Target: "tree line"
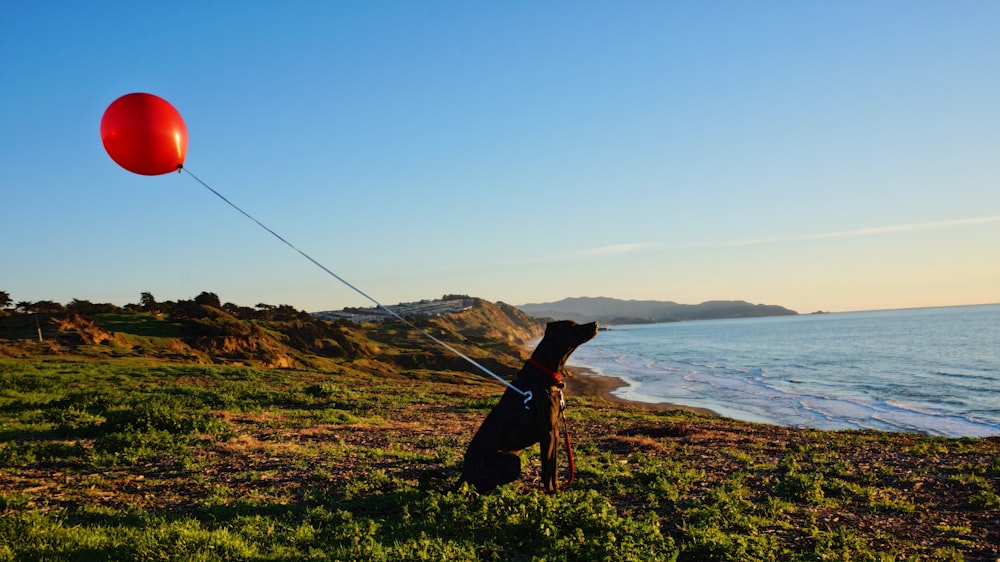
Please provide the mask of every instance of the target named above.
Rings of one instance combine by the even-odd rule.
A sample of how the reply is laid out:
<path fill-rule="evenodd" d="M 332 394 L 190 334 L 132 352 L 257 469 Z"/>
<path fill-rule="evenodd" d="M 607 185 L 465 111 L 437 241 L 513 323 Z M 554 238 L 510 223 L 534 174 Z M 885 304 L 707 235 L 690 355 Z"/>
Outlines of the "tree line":
<path fill-rule="evenodd" d="M 165 301 L 159 303 L 151 292 L 142 292 L 139 301 L 121 306 L 109 303 L 96 303 L 86 300 L 75 298 L 65 305 L 51 300 L 31 301 L 14 301 L 8 291 L 0 291 L 0 314 L 50 314 L 73 313 L 84 315 L 131 312 L 142 312 L 158 315 L 164 314 L 173 316 L 198 315 L 197 310 L 204 306 L 217 308 L 241 319 L 252 320 L 289 320 L 309 317 L 308 313 L 300 311 L 289 305 L 274 305 L 259 303 L 253 307 L 240 306 L 230 302 L 222 303 L 218 295 L 212 292 L 204 291 L 191 300 Z"/>

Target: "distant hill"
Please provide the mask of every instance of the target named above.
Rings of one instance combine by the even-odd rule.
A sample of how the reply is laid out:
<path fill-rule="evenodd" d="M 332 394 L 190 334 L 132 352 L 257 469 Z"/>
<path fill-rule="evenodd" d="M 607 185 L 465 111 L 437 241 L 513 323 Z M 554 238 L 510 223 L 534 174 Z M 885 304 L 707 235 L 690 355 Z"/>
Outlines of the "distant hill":
<path fill-rule="evenodd" d="M 519 305 L 518 308 L 532 317 L 565 319 L 590 322 L 595 320 L 603 324 L 635 324 L 714 319 L 796 315 L 795 311 L 776 305 L 753 304 L 743 301 L 709 301 L 694 305 L 682 304 L 670 301 L 636 300 L 625 300 L 603 297 L 577 297 L 549 303 L 538 303 Z"/>

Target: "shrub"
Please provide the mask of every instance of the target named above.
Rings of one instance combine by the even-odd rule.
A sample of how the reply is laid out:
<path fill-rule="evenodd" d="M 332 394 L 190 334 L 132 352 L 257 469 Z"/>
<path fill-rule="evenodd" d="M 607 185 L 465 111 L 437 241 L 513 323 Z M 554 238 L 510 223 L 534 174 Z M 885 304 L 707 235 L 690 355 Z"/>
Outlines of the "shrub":
<path fill-rule="evenodd" d="M 981 489 L 971 496 L 970 500 L 970 504 L 974 507 L 981 509 L 996 510 L 1000 509 L 1000 496 L 993 491 L 985 488 Z"/>
<path fill-rule="evenodd" d="M 854 529 L 839 527 L 830 532 L 824 533 L 818 537 L 814 551 L 814 559 L 818 561 L 843 562 L 875 561 L 883 558 L 877 556 L 864 539 Z M 884 558 L 888 561 L 894 558 Z"/>
<path fill-rule="evenodd" d="M 822 503 L 825 498 L 823 487 L 823 479 L 821 475 L 794 472 L 790 472 L 781 479 L 774 490 L 779 497 L 795 502 L 814 505 Z"/>

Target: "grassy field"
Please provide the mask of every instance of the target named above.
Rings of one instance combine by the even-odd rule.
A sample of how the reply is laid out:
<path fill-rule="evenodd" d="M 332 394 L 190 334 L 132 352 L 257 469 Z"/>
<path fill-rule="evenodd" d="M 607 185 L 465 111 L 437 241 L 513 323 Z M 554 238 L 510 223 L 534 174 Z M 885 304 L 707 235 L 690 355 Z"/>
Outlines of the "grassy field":
<path fill-rule="evenodd" d="M 779 428 L 675 411 L 661 412 L 584 397 L 570 397 L 568 414 L 577 462 L 577 480 L 567 492 L 551 495 L 536 492 L 537 449 L 524 453 L 524 479 L 486 496 L 456 485 L 466 444 L 502 391 L 499 386 L 468 375 L 417 370 L 378 378 L 356 365 L 326 371 L 154 363 L 136 360 L 72 360 L 54 357 L 0 358 L 0 560 L 834 560 L 995 560 L 1000 557 L 1000 442 L 996 439 L 949 439 L 869 432 L 827 432 Z"/>

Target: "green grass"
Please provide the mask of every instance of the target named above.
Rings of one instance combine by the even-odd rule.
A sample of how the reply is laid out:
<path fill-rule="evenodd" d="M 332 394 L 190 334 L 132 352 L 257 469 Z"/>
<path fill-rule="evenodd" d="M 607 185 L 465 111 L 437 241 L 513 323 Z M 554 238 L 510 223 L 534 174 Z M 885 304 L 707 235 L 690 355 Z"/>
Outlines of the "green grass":
<path fill-rule="evenodd" d="M 150 314 L 140 313 L 104 313 L 94 315 L 94 319 L 98 326 L 106 330 L 136 336 L 156 338 L 178 338 L 186 335 L 181 324 L 167 321 Z"/>
<path fill-rule="evenodd" d="M 499 387 L 421 371 L 388 376 L 341 368 L 326 371 L 121 362 L 0 359 L 0 560 L 698 560 L 955 560 L 997 557 L 996 535 L 988 535 L 999 508 L 1000 466 L 996 440 L 957 440 L 868 432 L 824 432 L 775 428 L 679 412 L 660 412 L 615 405 L 597 399 L 570 397 L 569 417 L 575 444 L 577 479 L 569 491 L 551 495 L 536 492 L 537 448 L 523 453 L 524 478 L 487 496 L 456 485 L 466 444 L 502 391 Z"/>

